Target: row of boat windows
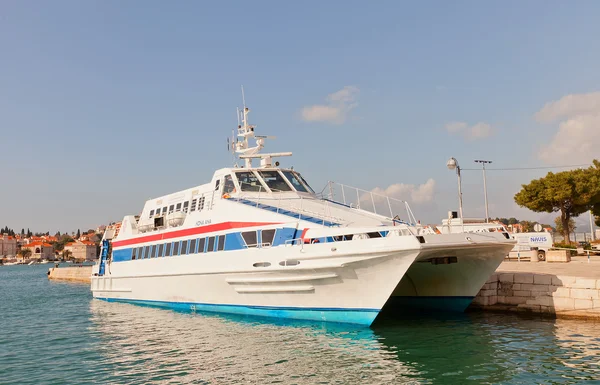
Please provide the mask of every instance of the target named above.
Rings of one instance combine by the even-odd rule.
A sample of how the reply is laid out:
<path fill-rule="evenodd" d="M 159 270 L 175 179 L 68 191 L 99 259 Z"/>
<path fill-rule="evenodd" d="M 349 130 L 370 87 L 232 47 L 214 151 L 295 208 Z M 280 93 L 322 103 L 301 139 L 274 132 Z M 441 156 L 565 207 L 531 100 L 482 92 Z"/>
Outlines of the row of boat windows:
<path fill-rule="evenodd" d="M 161 244 L 134 248 L 132 252 L 132 259 L 142 259 L 166 257 L 217 251 L 221 251 L 224 250 L 226 235 L 220 235 L 222 236 L 217 236 L 172 242 Z"/>
<path fill-rule="evenodd" d="M 220 251 L 224 251 L 227 234 L 222 235 L 179 241 L 147 246 L 138 247 L 132 249 L 132 260 L 165 257 Z M 243 239 L 247 248 L 255 248 L 259 246 L 258 239 L 258 231 L 248 231 L 240 233 Z M 276 231 L 275 229 L 261 230 L 261 246 L 272 246 Z"/>
<path fill-rule="evenodd" d="M 205 203 L 205 197 L 197 198 L 184 202 L 162 207 L 155 210 L 154 209 L 150 210 L 149 217 L 150 218 L 163 215 L 181 211 L 185 213 L 191 212 L 195 211 L 199 211 L 203 210 Z"/>

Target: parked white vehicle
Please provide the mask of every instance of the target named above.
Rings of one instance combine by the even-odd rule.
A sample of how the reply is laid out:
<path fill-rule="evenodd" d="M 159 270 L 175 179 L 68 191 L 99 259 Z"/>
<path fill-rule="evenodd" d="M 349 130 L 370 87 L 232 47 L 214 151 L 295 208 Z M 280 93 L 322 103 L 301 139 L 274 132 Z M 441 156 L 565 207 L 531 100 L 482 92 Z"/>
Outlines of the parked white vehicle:
<path fill-rule="evenodd" d="M 486 223 L 484 219 L 476 218 L 465 218 L 464 221 L 456 217 L 456 212 L 449 212 L 449 219 L 442 219 L 442 225 L 436 228 L 443 234 L 467 232 L 479 233 L 484 232 L 508 232 L 503 224 L 491 223 Z M 536 248 L 538 252 L 538 260 L 545 261 L 545 255 L 548 250 L 553 247 L 553 238 L 551 233 L 545 232 L 528 232 L 526 233 L 511 233 L 511 238 L 517 240 L 517 244 L 510 252 L 509 257 L 517 257 L 516 253 L 524 252 L 528 252 Z M 600 253 L 600 244 L 596 246 Z"/>
<path fill-rule="evenodd" d="M 545 255 L 548 250 L 553 247 L 553 238 L 551 233 L 547 232 L 531 232 L 527 233 L 518 233 L 512 234 L 513 238 L 517 240 L 517 243 L 511 252 L 518 252 L 529 251 L 533 248 L 537 248 L 538 252 L 538 260 L 545 261 Z"/>

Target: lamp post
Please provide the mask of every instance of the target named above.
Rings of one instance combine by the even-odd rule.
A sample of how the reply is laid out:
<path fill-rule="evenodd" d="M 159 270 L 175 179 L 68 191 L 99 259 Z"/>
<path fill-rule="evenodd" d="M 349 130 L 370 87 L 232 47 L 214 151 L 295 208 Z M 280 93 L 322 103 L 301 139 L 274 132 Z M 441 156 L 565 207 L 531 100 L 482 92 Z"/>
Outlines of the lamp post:
<path fill-rule="evenodd" d="M 484 193 L 485 205 L 486 221 L 484 222 L 488 223 L 489 221 L 488 205 L 487 194 L 486 179 L 485 168 L 485 164 L 490 163 L 491 165 L 492 161 L 486 160 L 474 160 L 475 163 L 481 163 L 482 165 L 483 176 L 484 186 Z"/>
<path fill-rule="evenodd" d="M 451 157 L 447 162 L 447 166 L 449 170 L 453 170 L 456 169 L 457 176 L 458 180 L 458 184 L 459 206 L 459 212 L 462 228 L 463 233 L 464 231 L 464 221 L 463 216 L 462 199 L 461 178 L 460 171 L 460 167 L 457 160 L 453 157 Z"/>

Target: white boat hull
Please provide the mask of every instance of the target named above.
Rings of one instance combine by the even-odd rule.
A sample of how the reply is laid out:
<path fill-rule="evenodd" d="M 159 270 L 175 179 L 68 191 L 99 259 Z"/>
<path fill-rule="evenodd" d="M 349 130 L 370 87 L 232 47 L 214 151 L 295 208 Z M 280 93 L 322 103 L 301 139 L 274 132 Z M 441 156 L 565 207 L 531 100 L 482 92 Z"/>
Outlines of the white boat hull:
<path fill-rule="evenodd" d="M 436 257 L 435 253 L 421 255 L 409 269 L 394 291 L 387 308 L 395 309 L 414 308 L 462 312 L 468 307 L 488 278 L 497 268 L 504 259 L 509 245 L 502 249 L 486 246 L 481 247 L 458 250 L 453 254 L 457 257 L 457 262 L 448 264 L 433 264 L 429 261 L 432 257 Z M 448 254 L 448 250 L 444 250 L 439 256 Z"/>
<path fill-rule="evenodd" d="M 321 321 L 326 321 L 370 325 L 374 320 L 403 276 L 419 254 L 418 249 L 400 251 L 371 253 L 360 256 L 344 256 L 303 260 L 298 266 L 288 266 L 271 271 L 267 268 L 254 271 L 209 272 L 193 265 L 202 260 L 202 256 L 194 255 L 182 257 L 114 263 L 107 269 L 111 272 L 104 276 L 93 276 L 91 287 L 95 298 L 113 301 L 195 311 L 215 312 Z M 282 260 L 276 255 L 296 248 L 274 248 L 269 252 L 274 255 L 273 262 Z M 128 271 L 128 264 L 144 269 L 145 275 L 137 275 Z M 331 245 L 310 246 L 316 249 L 331 248 Z M 183 263 L 188 267 L 184 270 L 179 270 L 178 265 Z M 264 248 L 260 260 L 266 260 Z M 186 273 L 169 273 L 169 272 L 186 271 Z"/>

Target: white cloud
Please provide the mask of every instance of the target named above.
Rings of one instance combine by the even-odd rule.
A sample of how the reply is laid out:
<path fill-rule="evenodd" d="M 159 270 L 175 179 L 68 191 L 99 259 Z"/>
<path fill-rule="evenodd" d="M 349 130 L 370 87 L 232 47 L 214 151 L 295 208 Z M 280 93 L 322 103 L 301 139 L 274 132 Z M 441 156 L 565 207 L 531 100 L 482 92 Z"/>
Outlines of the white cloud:
<path fill-rule="evenodd" d="M 534 115 L 537 120 L 543 122 L 549 122 L 560 120 L 558 130 L 550 142 L 542 147 L 538 154 L 540 159 L 550 164 L 565 162 L 570 163 L 585 163 L 600 158 L 600 92 L 567 95 L 557 101 L 548 103 Z"/>
<path fill-rule="evenodd" d="M 418 185 L 401 183 L 393 184 L 384 189 L 379 187 L 371 190 L 374 194 L 378 194 L 418 204 L 430 202 L 434 199 L 435 187 L 436 184 L 434 179 L 429 179 L 426 183 Z M 385 199 L 381 197 L 378 198 L 374 196 L 374 201 Z M 363 199 L 371 199 L 369 195 L 363 197 Z"/>
<path fill-rule="evenodd" d="M 327 103 L 326 104 L 307 106 L 302 109 L 301 114 L 303 120 L 310 122 L 326 122 L 336 124 L 341 124 L 345 122 L 350 111 L 358 105 L 357 100 L 359 92 L 358 88 L 354 86 L 346 86 L 340 90 L 328 95 L 326 99 Z"/>
<path fill-rule="evenodd" d="M 459 132 L 467 128 L 468 127 L 467 123 L 463 122 L 453 122 L 446 124 L 446 126 L 445 126 L 448 132 L 453 133 Z"/>
<path fill-rule="evenodd" d="M 494 130 L 490 124 L 484 122 L 480 122 L 470 127 L 466 122 L 452 122 L 447 124 L 446 124 L 445 128 L 449 133 L 454 134 L 462 134 L 466 140 L 472 140 L 483 139 L 492 135 Z"/>
<path fill-rule="evenodd" d="M 542 109 L 535 114 L 536 121 L 544 122 L 550 122 L 560 118 L 565 118 L 582 115 L 594 114 L 600 112 L 600 92 L 592 92 L 594 93 L 580 94 L 572 94 L 564 96 L 560 100 L 547 103 Z"/>

